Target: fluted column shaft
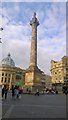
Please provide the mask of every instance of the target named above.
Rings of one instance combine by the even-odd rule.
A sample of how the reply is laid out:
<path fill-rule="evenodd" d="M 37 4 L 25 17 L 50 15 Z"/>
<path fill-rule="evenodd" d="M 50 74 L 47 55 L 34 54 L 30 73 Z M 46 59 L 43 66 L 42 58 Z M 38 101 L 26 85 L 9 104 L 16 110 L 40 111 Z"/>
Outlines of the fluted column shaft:
<path fill-rule="evenodd" d="M 39 24 L 39 23 L 35 15 L 36 15 L 35 12 L 31 22 L 30 23 L 31 27 L 32 25 L 32 38 L 31 45 L 30 58 L 30 66 L 37 66 L 37 27 Z"/>

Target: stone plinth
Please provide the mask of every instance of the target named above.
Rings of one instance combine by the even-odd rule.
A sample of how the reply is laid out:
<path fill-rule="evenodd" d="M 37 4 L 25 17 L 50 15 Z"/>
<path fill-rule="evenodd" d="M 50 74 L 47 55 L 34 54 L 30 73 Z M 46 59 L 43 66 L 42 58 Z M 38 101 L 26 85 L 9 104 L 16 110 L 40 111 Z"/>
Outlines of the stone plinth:
<path fill-rule="evenodd" d="M 31 66 L 26 70 L 25 77 L 25 86 L 26 88 L 30 88 L 32 91 L 36 91 L 36 89 L 39 89 L 40 92 L 43 88 L 41 81 L 42 75 L 42 71 L 36 66 L 37 67 Z"/>

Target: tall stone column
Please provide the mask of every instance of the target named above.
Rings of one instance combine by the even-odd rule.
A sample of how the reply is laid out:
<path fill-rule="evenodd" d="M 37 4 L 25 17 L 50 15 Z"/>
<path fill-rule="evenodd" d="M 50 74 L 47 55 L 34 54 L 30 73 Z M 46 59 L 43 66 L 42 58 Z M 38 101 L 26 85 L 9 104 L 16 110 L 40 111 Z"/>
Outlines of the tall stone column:
<path fill-rule="evenodd" d="M 42 72 L 38 67 L 37 64 L 37 27 L 39 24 L 39 23 L 36 17 L 36 13 L 34 13 L 33 17 L 30 23 L 30 24 L 32 27 L 32 37 L 31 44 L 30 59 L 30 64 L 28 68 L 26 69 L 25 76 L 25 86 L 23 87 L 27 87 L 31 89 L 31 91 L 36 91 L 36 89 L 37 89 L 41 90 L 42 88 L 41 80 Z"/>
<path fill-rule="evenodd" d="M 30 66 L 37 66 L 37 27 L 39 24 L 39 23 L 36 17 L 36 14 L 35 11 L 32 19 L 30 22 L 31 27 L 32 25 L 32 38 L 31 45 L 30 58 Z"/>

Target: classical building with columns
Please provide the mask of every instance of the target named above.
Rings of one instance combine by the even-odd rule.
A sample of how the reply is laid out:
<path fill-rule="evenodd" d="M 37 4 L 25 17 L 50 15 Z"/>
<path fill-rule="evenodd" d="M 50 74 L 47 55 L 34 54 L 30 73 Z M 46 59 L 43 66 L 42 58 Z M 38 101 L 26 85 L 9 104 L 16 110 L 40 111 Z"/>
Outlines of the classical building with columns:
<path fill-rule="evenodd" d="M 57 61 L 51 60 L 51 69 L 52 79 L 52 83 L 64 83 L 68 78 L 68 56 L 63 56 L 65 57 L 61 57 L 63 58 L 59 61 Z"/>
<path fill-rule="evenodd" d="M 24 83 L 24 76 L 25 70 L 24 70 L 20 68 L 15 66 L 15 63 L 11 57 L 10 53 L 9 53 L 6 58 L 5 58 L 1 61 L 0 70 L 0 86 L 2 86 L 6 85 L 8 88 L 9 89 L 13 88 L 12 87 L 12 85 L 16 86 L 14 85 L 20 85 L 18 86 L 22 87 Z"/>

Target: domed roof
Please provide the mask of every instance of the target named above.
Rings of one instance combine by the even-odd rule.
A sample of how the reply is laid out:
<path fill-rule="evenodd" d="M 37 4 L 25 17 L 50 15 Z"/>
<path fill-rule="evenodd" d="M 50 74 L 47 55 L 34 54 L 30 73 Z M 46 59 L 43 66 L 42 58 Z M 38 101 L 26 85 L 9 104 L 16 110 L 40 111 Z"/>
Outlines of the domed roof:
<path fill-rule="evenodd" d="M 2 60 L 1 63 L 3 65 L 7 65 L 13 67 L 15 66 L 15 64 L 11 57 L 10 52 L 7 57 Z"/>

